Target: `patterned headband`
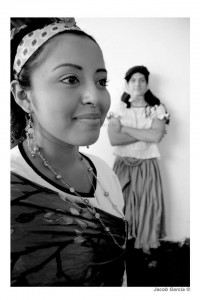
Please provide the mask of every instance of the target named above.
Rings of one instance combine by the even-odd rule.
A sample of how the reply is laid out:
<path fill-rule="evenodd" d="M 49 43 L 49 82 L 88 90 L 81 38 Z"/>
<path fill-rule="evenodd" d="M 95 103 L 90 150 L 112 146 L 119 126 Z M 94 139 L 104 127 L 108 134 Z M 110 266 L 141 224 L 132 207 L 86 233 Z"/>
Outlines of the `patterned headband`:
<path fill-rule="evenodd" d="M 76 23 L 74 18 L 67 18 L 65 19 L 58 22 L 56 22 L 46 26 L 44 28 L 35 30 L 31 32 L 24 36 L 18 47 L 13 66 L 14 74 L 15 78 L 17 79 L 20 72 L 27 61 L 39 47 L 40 47 L 48 40 L 55 35 L 61 32 L 65 31 L 74 30 L 81 31 L 81 29 L 80 28 L 76 26 Z"/>

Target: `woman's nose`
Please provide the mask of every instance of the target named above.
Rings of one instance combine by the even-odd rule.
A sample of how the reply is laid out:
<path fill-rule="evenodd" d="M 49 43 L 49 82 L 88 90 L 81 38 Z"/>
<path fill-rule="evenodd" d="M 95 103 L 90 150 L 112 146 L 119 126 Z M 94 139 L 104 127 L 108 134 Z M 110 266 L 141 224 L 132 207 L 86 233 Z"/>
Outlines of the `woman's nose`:
<path fill-rule="evenodd" d="M 135 86 L 139 86 L 140 84 L 140 82 L 139 81 L 135 81 Z"/>
<path fill-rule="evenodd" d="M 95 85 L 91 84 L 89 85 L 87 85 L 84 90 L 82 96 L 82 100 L 83 104 L 90 104 L 97 105 L 99 101 L 99 97 L 98 93 L 97 88 Z"/>

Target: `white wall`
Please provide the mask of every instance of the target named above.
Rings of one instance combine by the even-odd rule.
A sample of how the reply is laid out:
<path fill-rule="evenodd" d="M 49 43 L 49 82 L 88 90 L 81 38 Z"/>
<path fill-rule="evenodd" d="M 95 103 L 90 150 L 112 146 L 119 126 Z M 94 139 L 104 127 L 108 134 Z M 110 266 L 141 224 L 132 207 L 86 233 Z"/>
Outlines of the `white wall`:
<path fill-rule="evenodd" d="M 123 78 L 125 73 L 130 67 L 140 64 L 144 65 L 151 71 L 149 86 L 153 93 L 155 93 L 167 107 L 171 115 L 171 122 L 167 129 L 168 133 L 160 145 L 161 156 L 160 167 L 163 180 L 166 212 L 166 216 L 167 234 L 169 239 L 178 240 L 190 236 L 190 225 L 189 172 L 190 168 L 189 163 L 189 131 L 190 127 L 189 112 L 190 107 L 189 102 L 189 74 L 190 70 L 189 61 L 189 18 L 76 18 L 77 24 L 88 33 L 93 35 L 102 48 L 107 69 L 109 73 L 109 88 L 112 103 L 111 108 L 119 101 L 123 90 Z M 100 137 L 97 143 L 89 147 L 89 149 L 83 148 L 80 150 L 100 156 L 112 167 L 114 158 L 107 134 L 107 121 L 102 128 Z"/>

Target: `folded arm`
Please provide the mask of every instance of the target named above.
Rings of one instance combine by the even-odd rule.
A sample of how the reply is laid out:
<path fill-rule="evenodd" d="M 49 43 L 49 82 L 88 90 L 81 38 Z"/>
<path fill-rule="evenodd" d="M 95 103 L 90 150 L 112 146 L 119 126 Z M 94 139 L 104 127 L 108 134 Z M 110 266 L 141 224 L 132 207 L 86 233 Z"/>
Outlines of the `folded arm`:
<path fill-rule="evenodd" d="M 119 120 L 119 119 L 112 117 L 108 125 L 108 134 L 110 142 L 112 146 L 122 145 L 126 145 L 134 143 L 138 141 L 138 139 L 132 136 L 127 133 L 124 132 L 123 134 L 121 131 L 121 124 Z"/>
<path fill-rule="evenodd" d="M 122 126 L 121 131 L 121 133 L 125 133 L 132 137 L 139 140 L 139 141 L 148 142 L 159 143 L 162 139 L 166 133 L 165 124 L 166 123 L 165 120 L 160 120 L 156 118 L 154 120 L 150 129 L 139 129 L 126 126 Z"/>

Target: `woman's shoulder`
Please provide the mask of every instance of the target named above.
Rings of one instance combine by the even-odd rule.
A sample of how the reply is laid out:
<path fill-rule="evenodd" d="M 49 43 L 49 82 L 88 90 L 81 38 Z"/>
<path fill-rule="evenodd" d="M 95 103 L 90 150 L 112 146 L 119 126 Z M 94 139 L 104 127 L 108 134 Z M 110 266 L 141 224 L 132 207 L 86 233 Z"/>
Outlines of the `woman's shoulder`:
<path fill-rule="evenodd" d="M 167 110 L 165 105 L 162 103 L 160 103 L 160 104 L 152 106 L 147 106 L 146 109 L 147 113 L 152 119 L 156 118 L 161 120 L 165 119 L 168 123 L 170 119 L 170 115 Z"/>
<path fill-rule="evenodd" d="M 112 170 L 106 162 L 101 158 L 95 155 L 86 153 L 82 153 L 92 161 L 96 168 L 106 169 L 112 171 Z"/>
<path fill-rule="evenodd" d="M 127 109 L 127 105 L 123 102 L 121 101 L 119 102 L 112 107 L 108 114 L 108 119 L 114 118 L 119 119 Z"/>
<path fill-rule="evenodd" d="M 19 162 L 19 160 L 21 157 L 21 153 L 20 153 L 18 145 L 14 146 L 10 151 L 10 155 L 11 165 L 13 164 L 11 163 Z"/>
<path fill-rule="evenodd" d="M 121 207 L 125 206 L 124 205 L 124 202 L 121 187 L 119 180 L 117 176 L 110 166 L 101 158 L 94 155 L 88 154 L 85 155 L 92 161 L 92 162 L 95 166 L 96 167 L 98 179 L 100 179 L 104 186 L 105 187 L 107 187 L 111 192 L 112 190 L 113 195 L 115 195 L 114 199 L 119 202 Z"/>
<path fill-rule="evenodd" d="M 18 145 L 14 147 L 10 150 L 10 163 L 11 169 L 10 167 L 11 172 L 13 172 L 17 174 L 19 174 L 25 177 L 26 178 L 30 168 L 26 162 L 20 150 L 20 145 Z"/>
<path fill-rule="evenodd" d="M 94 165 L 96 169 L 99 180 L 101 177 L 102 182 L 106 185 L 110 187 L 109 188 L 117 190 L 120 194 L 121 190 L 121 189 L 119 181 L 117 176 L 110 166 L 101 158 L 97 156 L 89 154 L 83 154 L 86 156 L 91 160 Z"/>
<path fill-rule="evenodd" d="M 98 174 L 100 175 L 100 173 L 104 177 L 108 179 L 111 178 L 113 179 L 115 176 L 115 174 L 112 169 L 108 164 L 108 163 L 103 160 L 103 159 L 95 155 L 90 154 L 86 153 L 88 154 L 82 153 L 91 160 L 94 165 L 96 169 Z"/>

